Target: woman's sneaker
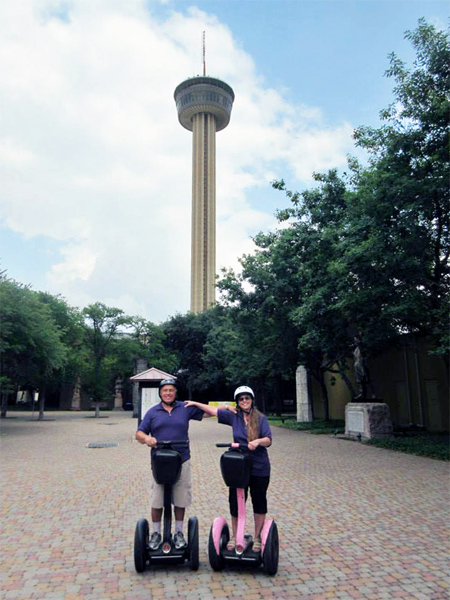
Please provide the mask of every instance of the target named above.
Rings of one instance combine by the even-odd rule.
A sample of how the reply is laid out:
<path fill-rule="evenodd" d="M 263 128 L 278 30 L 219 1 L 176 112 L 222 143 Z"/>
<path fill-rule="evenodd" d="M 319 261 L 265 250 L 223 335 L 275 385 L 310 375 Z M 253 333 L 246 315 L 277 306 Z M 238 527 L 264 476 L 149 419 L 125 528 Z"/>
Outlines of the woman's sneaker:
<path fill-rule="evenodd" d="M 153 532 L 151 535 L 149 542 L 149 548 L 152 550 L 157 550 L 161 543 L 161 535 L 157 532 Z"/>
<path fill-rule="evenodd" d="M 226 546 L 228 551 L 232 551 L 235 550 L 236 544 L 235 537 L 233 536 L 231 536 Z"/>
<path fill-rule="evenodd" d="M 174 538 L 174 544 L 176 549 L 182 549 L 186 547 L 186 542 L 183 533 L 180 531 L 175 533 Z"/>

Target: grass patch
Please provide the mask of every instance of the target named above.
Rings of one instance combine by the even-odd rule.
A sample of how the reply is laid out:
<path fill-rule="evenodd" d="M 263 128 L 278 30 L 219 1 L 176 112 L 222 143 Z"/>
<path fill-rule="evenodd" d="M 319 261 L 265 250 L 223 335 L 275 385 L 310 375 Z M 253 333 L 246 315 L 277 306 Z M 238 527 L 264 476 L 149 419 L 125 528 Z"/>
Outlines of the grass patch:
<path fill-rule="evenodd" d="M 285 427 L 293 430 L 308 431 L 312 434 L 341 434 L 345 432 L 345 420 L 331 420 L 327 421 L 323 420 L 315 420 L 312 422 L 297 422 L 295 418 L 285 418 L 284 423 L 282 423 L 281 419 L 275 417 L 273 418 L 269 418 L 269 422 L 274 425 Z"/>
<path fill-rule="evenodd" d="M 405 434 L 401 437 L 374 439 L 364 441 L 365 444 L 402 452 L 446 461 L 450 461 L 450 438 L 448 433 L 432 433 L 422 432 L 424 433 Z"/>
<path fill-rule="evenodd" d="M 387 449 L 446 461 L 450 461 L 450 435 L 446 433 L 412 432 L 404 432 L 403 434 L 386 438 L 382 438 L 366 440 L 361 443 Z M 345 420 L 315 420 L 312 422 L 297 422 L 295 417 L 284 417 L 284 424 L 279 417 L 269 417 L 269 422 L 274 425 L 300 431 L 307 431 L 313 434 L 327 434 L 329 435 L 345 433 Z"/>

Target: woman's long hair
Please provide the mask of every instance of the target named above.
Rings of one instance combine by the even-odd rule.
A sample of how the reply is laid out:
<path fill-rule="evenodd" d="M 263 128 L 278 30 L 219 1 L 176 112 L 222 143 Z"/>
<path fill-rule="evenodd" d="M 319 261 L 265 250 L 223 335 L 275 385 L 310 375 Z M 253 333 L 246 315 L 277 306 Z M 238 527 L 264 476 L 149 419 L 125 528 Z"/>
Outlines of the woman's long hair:
<path fill-rule="evenodd" d="M 260 436 L 260 416 L 261 414 L 256 407 L 253 406 L 250 412 L 249 416 L 249 420 L 247 426 L 247 437 L 249 442 L 259 438 Z"/>

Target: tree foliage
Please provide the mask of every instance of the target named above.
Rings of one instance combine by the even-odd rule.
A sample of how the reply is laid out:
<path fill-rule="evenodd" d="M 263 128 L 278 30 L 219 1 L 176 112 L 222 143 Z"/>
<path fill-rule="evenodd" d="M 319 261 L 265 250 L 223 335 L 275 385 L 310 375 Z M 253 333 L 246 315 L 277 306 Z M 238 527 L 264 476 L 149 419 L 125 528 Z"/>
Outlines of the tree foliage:
<path fill-rule="evenodd" d="M 164 326 L 155 324 L 140 317 L 133 317 L 133 338 L 140 344 L 140 350 L 135 356 L 139 356 L 146 359 L 147 363 L 169 373 L 173 373 L 177 368 L 177 358 L 174 352 L 168 348 Z"/>
<path fill-rule="evenodd" d="M 435 353 L 443 355 L 448 351 L 448 336 L 450 225 L 450 163 L 449 158 L 450 136 L 450 46 L 448 36 L 422 20 L 415 31 L 407 31 L 406 36 L 415 48 L 417 56 L 413 69 L 407 69 L 404 63 L 393 53 L 390 57 L 390 67 L 386 74 L 395 80 L 395 102 L 380 114 L 386 123 L 379 129 L 361 127 L 355 133 L 356 143 L 370 153 L 370 165 L 357 177 L 358 197 L 361 212 L 368 222 L 367 246 L 371 257 L 382 256 L 386 263 L 384 277 L 393 299 L 385 312 L 397 322 L 398 328 L 431 336 Z"/>
<path fill-rule="evenodd" d="M 2 274 L 0 281 L 0 357 L 2 396 L 2 416 L 6 416 L 6 406 L 5 401 L 9 392 L 22 388 L 32 390 L 41 390 L 56 371 L 63 368 L 68 359 L 68 350 L 63 341 L 63 333 L 58 324 L 54 321 L 51 309 L 41 298 L 39 294 L 20 284 Z"/>
<path fill-rule="evenodd" d="M 408 333 L 426 335 L 432 342 L 434 352 L 444 356 L 448 351 L 449 248 L 449 82 L 450 56 L 447 36 L 421 20 L 416 31 L 407 33 L 417 52 L 416 68 L 409 70 L 393 53 L 387 75 L 395 79 L 395 102 L 380 114 L 385 123 L 378 129 L 362 127 L 355 132 L 356 144 L 368 151 L 369 163 L 365 168 L 354 159 L 349 159 L 349 171 L 341 176 L 335 171 L 315 175 L 317 187 L 301 192 L 288 191 L 283 180 L 274 182 L 273 187 L 284 192 L 292 205 L 278 212 L 278 217 L 286 226 L 276 232 L 256 235 L 254 255 L 241 258 L 242 274 L 226 273 L 219 285 L 241 325 L 248 321 L 249 347 L 261 349 L 267 339 L 279 359 L 294 335 L 297 354 L 287 355 L 305 364 L 322 385 L 324 371 L 337 368 L 351 389 L 346 373 L 355 335 L 361 338 L 368 357 L 393 346 Z M 274 374 L 278 366 L 270 360 L 270 352 L 263 348 L 264 360 L 258 361 L 262 369 L 265 362 Z"/>
<path fill-rule="evenodd" d="M 105 364 L 105 360 L 112 352 L 113 348 L 118 346 L 117 339 L 123 329 L 132 325 L 132 318 L 124 314 L 123 310 L 113 307 L 108 307 L 102 303 L 96 302 L 83 309 L 82 314 L 84 321 L 85 344 L 91 360 L 87 363 L 84 378 L 91 397 L 94 402 L 107 400 L 109 392 L 109 370 Z"/>
<path fill-rule="evenodd" d="M 165 342 L 166 348 L 176 356 L 176 372 L 180 382 L 190 397 L 209 399 L 218 399 L 224 392 L 227 386 L 225 370 L 225 355 L 218 341 L 221 337 L 223 312 L 220 307 L 215 307 L 200 314 L 188 313 L 184 315 L 178 314 L 167 321 L 164 325 Z"/>

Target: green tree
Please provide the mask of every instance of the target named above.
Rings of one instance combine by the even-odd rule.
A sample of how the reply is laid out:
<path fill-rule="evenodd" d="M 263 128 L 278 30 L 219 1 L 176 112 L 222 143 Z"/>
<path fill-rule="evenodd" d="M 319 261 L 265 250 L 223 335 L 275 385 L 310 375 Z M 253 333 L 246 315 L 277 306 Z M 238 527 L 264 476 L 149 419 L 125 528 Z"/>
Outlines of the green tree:
<path fill-rule="evenodd" d="M 262 409 L 282 410 L 281 398 L 293 395 L 294 377 L 298 359 L 296 344 L 298 332 L 288 317 L 293 303 L 298 299 L 298 282 L 293 269 L 293 262 L 288 243 L 283 248 L 279 234 L 260 234 L 255 237 L 256 250 L 254 254 L 241 257 L 242 273 L 237 276 L 232 270 L 224 272 L 218 286 L 222 293 L 222 303 L 228 307 L 228 317 L 225 330 L 225 353 L 227 357 L 226 371 L 228 380 L 235 382 L 246 381 L 254 387 L 260 400 Z"/>
<path fill-rule="evenodd" d="M 279 214 L 281 219 L 294 218 L 296 232 L 303 232 L 314 246 L 313 253 L 305 257 L 308 242 L 302 243 L 298 249 L 302 269 L 308 273 L 302 285 L 303 300 L 291 316 L 303 332 L 299 342 L 300 352 L 320 346 L 326 356 L 345 366 L 345 348 L 349 354 L 353 335 L 359 334 L 370 357 L 403 339 L 405 333 L 423 334 L 432 339 L 434 352 L 445 354 L 448 350 L 449 250 L 449 134 L 450 50 L 447 36 L 421 20 L 416 31 L 405 33 L 417 51 L 416 67 L 411 71 L 392 53 L 387 76 L 395 78 L 395 102 L 380 114 L 387 124 L 378 129 L 362 127 L 355 132 L 356 143 L 368 151 L 370 161 L 366 169 L 353 160 L 349 161 L 350 173 L 340 179 L 334 171 L 317 177 L 319 188 L 299 194 L 286 192 L 294 207 Z M 285 190 L 283 181 L 275 186 Z"/>
<path fill-rule="evenodd" d="M 396 323 L 396 330 L 425 334 L 433 339 L 433 350 L 444 357 L 448 352 L 448 337 L 450 222 L 450 162 L 449 158 L 450 126 L 450 47 L 448 35 L 421 19 L 416 30 L 406 32 L 406 38 L 410 41 L 418 54 L 413 69 L 409 69 L 394 53 L 390 57 L 390 67 L 386 74 L 395 80 L 395 100 L 381 115 L 386 124 L 377 129 L 362 127 L 355 132 L 356 144 L 369 152 L 370 163 L 369 168 L 357 172 L 358 207 L 367 227 L 366 238 L 354 243 L 356 258 L 362 257 L 361 246 L 365 243 L 366 261 L 374 261 L 378 268 L 383 271 L 385 285 L 389 286 L 390 300 L 384 313 L 385 317 Z"/>
<path fill-rule="evenodd" d="M 167 350 L 176 356 L 176 372 L 179 378 L 180 386 L 185 387 L 189 396 L 206 399 L 217 398 L 226 393 L 225 358 L 223 354 L 218 354 L 213 351 L 214 342 L 221 320 L 219 307 L 214 307 L 206 311 L 198 314 L 190 313 L 183 315 L 179 314 L 170 319 L 164 324 L 165 344 Z"/>
<path fill-rule="evenodd" d="M 63 386 L 74 382 L 83 370 L 86 359 L 86 353 L 83 347 L 83 323 L 81 314 L 79 310 L 70 306 L 64 298 L 59 295 L 52 295 L 46 292 L 37 292 L 38 297 L 41 302 L 48 307 L 54 322 L 59 329 L 62 342 L 66 348 L 67 359 L 62 368 L 55 370 L 50 378 L 46 380 L 45 391 L 46 395 L 53 395 L 59 398 Z M 40 406 L 40 414 L 43 413 L 43 400 L 41 397 Z"/>
<path fill-rule="evenodd" d="M 145 358 L 149 364 L 164 371 L 171 373 L 177 369 L 177 359 L 175 353 L 170 351 L 166 347 L 166 335 L 164 329 L 164 325 L 157 325 L 141 317 L 134 317 L 133 322 L 134 323 L 133 338 L 139 341 L 140 347 L 139 353 L 135 355 Z"/>
<path fill-rule="evenodd" d="M 88 364 L 84 378 L 86 386 L 94 402 L 105 401 L 108 397 L 108 391 L 110 376 L 110 370 L 105 362 L 106 358 L 111 355 L 113 347 L 117 345 L 117 339 L 124 330 L 132 325 L 133 320 L 120 309 L 109 307 L 99 302 L 86 306 L 82 311 L 84 322 L 85 344 L 91 360 Z"/>
<path fill-rule="evenodd" d="M 0 354 L 2 397 L 2 417 L 6 416 L 8 395 L 12 390 L 16 391 L 20 388 L 32 391 L 38 389 L 41 396 L 42 406 L 39 417 L 43 419 L 43 401 L 46 383 L 58 369 L 62 369 L 67 362 L 68 350 L 62 339 L 62 331 L 53 318 L 52 312 L 47 304 L 41 301 L 39 294 L 9 278 L 3 273 L 0 279 Z"/>
<path fill-rule="evenodd" d="M 396 79 L 395 103 L 381 115 L 388 123 L 380 129 L 360 128 L 355 133 L 356 143 L 369 151 L 370 163 L 365 169 L 353 159 L 349 159 L 349 172 L 340 177 L 335 170 L 315 176 L 317 187 L 300 193 L 287 190 L 283 180 L 273 183 L 274 187 L 285 192 L 292 206 L 278 212 L 279 220 L 287 222 L 287 227 L 276 232 L 257 236 L 255 254 L 242 259 L 242 273 L 239 277 L 228 271 L 219 284 L 242 326 L 255 347 L 263 354 L 256 359 L 263 371 L 277 373 L 277 360 L 270 359 L 270 348 L 279 358 L 294 335 L 298 361 L 306 365 L 323 387 L 325 417 L 328 413 L 324 373 L 336 368 L 354 393 L 346 374 L 354 336 L 358 334 L 369 358 L 403 339 L 405 333 L 432 335 L 434 352 L 445 354 L 448 341 L 449 227 L 449 80 L 450 56 L 447 36 L 421 21 L 417 30 L 406 34 L 417 50 L 416 69 L 409 72 L 394 54 L 387 75 Z M 265 340 L 270 340 L 269 349 L 264 346 Z"/>
<path fill-rule="evenodd" d="M 219 283 L 219 288 L 225 293 L 240 328 L 246 332 L 247 340 L 242 346 L 243 353 L 251 347 L 252 351 L 246 360 L 253 361 L 251 376 L 260 380 L 261 387 L 271 389 L 277 394 L 277 387 L 290 377 L 292 384 L 297 365 L 304 364 L 320 384 L 323 395 L 324 417 L 328 417 L 328 401 L 324 375 L 336 364 L 345 379 L 346 357 L 348 350 L 347 324 L 342 318 L 336 300 L 336 272 L 329 266 L 336 263 L 336 246 L 340 238 L 339 232 L 346 214 L 346 187 L 333 170 L 326 176 L 315 175 L 320 187 L 300 194 L 287 191 L 283 181 L 274 182 L 274 188 L 285 191 L 293 206 L 279 212 L 279 221 L 291 220 L 286 228 L 266 234 L 261 233 L 255 237 L 255 254 L 241 258 L 242 274 L 237 277 L 230 271 Z M 238 362 L 245 367 L 246 362 L 242 359 Z"/>

